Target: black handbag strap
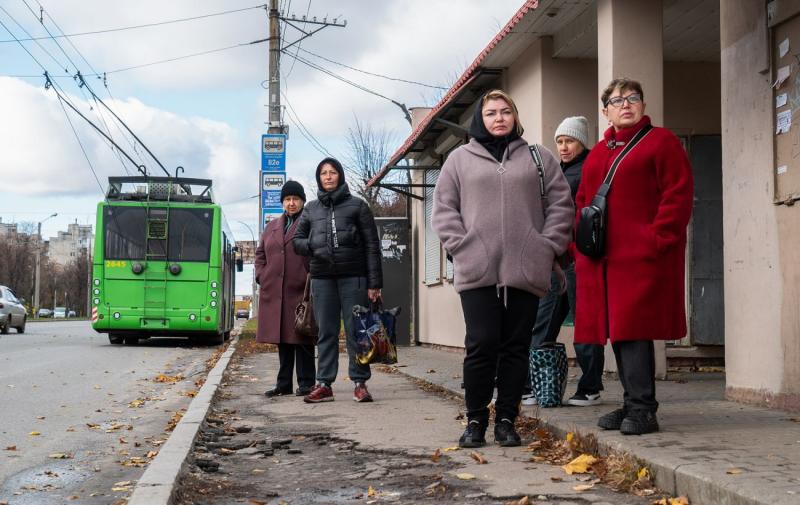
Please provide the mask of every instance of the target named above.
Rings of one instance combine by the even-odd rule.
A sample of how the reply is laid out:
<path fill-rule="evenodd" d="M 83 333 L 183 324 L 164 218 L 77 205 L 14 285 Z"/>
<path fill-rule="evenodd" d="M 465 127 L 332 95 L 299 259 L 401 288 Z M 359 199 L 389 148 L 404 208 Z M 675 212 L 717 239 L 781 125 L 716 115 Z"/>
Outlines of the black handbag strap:
<path fill-rule="evenodd" d="M 546 210 L 549 205 L 549 202 L 545 190 L 545 181 L 544 164 L 537 143 L 529 146 L 529 149 L 534 162 L 537 168 L 539 179 L 539 190 L 544 214 L 546 214 Z"/>
<path fill-rule="evenodd" d="M 597 194 L 602 196 L 606 196 L 609 190 L 618 167 L 627 155 L 649 132 L 653 127 L 649 124 L 643 127 L 637 132 L 620 153 L 614 161 L 610 169 L 598 191 Z"/>
<path fill-rule="evenodd" d="M 304 289 L 304 292 L 302 301 L 306 302 L 310 300 L 310 295 L 311 275 L 307 273 L 307 277 Z"/>

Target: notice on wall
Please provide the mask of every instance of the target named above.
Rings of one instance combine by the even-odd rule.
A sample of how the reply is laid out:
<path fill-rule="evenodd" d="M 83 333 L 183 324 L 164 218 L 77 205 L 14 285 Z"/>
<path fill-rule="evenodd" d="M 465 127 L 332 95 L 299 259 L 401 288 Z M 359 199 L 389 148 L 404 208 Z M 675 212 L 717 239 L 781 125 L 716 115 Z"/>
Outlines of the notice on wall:
<path fill-rule="evenodd" d="M 786 173 L 788 169 L 788 166 L 786 165 L 782 165 L 777 167 L 776 171 L 778 175 L 781 175 Z"/>
<path fill-rule="evenodd" d="M 776 134 L 788 133 L 790 131 L 792 119 L 792 110 L 787 110 L 778 113 L 776 123 Z"/>
<path fill-rule="evenodd" d="M 789 38 L 785 38 L 779 45 L 779 55 L 781 58 L 785 56 L 789 51 L 790 47 L 790 43 Z"/>
<path fill-rule="evenodd" d="M 776 105 L 775 104 L 776 109 L 782 107 L 786 105 L 788 101 L 788 93 L 784 93 L 780 94 L 775 97 Z"/>
<path fill-rule="evenodd" d="M 791 73 L 791 65 L 785 65 L 787 66 L 780 67 L 777 72 L 776 79 L 775 83 L 773 84 L 773 88 L 777 89 L 790 77 Z"/>

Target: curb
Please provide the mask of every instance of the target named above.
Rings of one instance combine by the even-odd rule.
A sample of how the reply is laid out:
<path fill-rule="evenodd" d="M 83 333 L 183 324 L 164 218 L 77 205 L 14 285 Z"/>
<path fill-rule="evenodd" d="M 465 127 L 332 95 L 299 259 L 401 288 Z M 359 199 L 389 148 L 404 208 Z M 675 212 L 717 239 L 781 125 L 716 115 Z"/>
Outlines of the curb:
<path fill-rule="evenodd" d="M 235 350 L 239 339 L 238 334 L 231 341 L 227 349 L 207 376 L 206 381 L 169 437 L 137 483 L 126 505 L 167 505 L 171 502 L 178 478 L 182 472 L 188 455 L 193 445 L 200 427 L 203 422 L 226 369 Z"/>

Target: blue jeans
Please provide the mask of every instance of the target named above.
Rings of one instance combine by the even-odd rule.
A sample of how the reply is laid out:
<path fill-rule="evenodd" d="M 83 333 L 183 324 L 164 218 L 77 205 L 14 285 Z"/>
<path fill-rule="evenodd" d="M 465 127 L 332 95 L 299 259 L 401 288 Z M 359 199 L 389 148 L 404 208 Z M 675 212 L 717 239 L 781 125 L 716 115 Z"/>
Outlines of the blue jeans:
<path fill-rule="evenodd" d="M 559 295 L 560 285 L 558 276 L 555 272 L 551 276 L 551 287 L 547 294 L 540 299 L 536 320 L 533 330 L 531 348 L 556 341 L 563 323 L 572 308 L 574 314 L 576 303 L 576 278 L 573 262 L 565 271 L 567 282 L 567 292 Z M 578 384 L 578 392 L 595 393 L 603 390 L 602 379 L 604 364 L 604 350 L 602 345 L 575 343 L 574 347 L 578 363 L 583 373 Z"/>
<path fill-rule="evenodd" d="M 368 306 L 367 281 L 365 277 L 346 277 L 327 279 L 312 279 L 311 288 L 315 318 L 319 327 L 318 350 L 317 382 L 330 386 L 335 380 L 338 372 L 339 358 L 339 341 L 340 321 L 344 321 L 347 353 L 349 360 L 348 373 L 352 382 L 366 382 L 371 376 L 370 365 L 361 365 L 356 360 L 356 347 L 352 311 L 354 305 Z"/>

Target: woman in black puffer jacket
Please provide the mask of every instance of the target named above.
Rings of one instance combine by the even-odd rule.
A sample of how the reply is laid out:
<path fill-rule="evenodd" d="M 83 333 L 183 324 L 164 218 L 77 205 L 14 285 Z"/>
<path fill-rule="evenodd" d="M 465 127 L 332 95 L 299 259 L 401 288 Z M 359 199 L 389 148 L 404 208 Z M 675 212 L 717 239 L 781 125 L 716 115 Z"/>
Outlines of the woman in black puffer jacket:
<path fill-rule="evenodd" d="M 361 365 L 356 360 L 356 349 L 351 310 L 354 305 L 366 305 L 368 300 L 375 301 L 381 296 L 382 276 L 380 245 L 373 215 L 366 202 L 350 194 L 341 164 L 335 158 L 325 158 L 317 166 L 318 200 L 308 203 L 297 225 L 293 240 L 295 251 L 301 255 L 310 256 L 311 287 L 315 317 L 319 326 L 318 349 L 317 385 L 303 400 L 309 404 L 334 400 L 332 386 L 338 371 L 338 340 L 340 320 L 344 320 L 349 361 L 349 377 L 355 383 L 354 400 L 368 403 L 373 400 L 364 383 L 371 377 L 369 365 Z"/>

